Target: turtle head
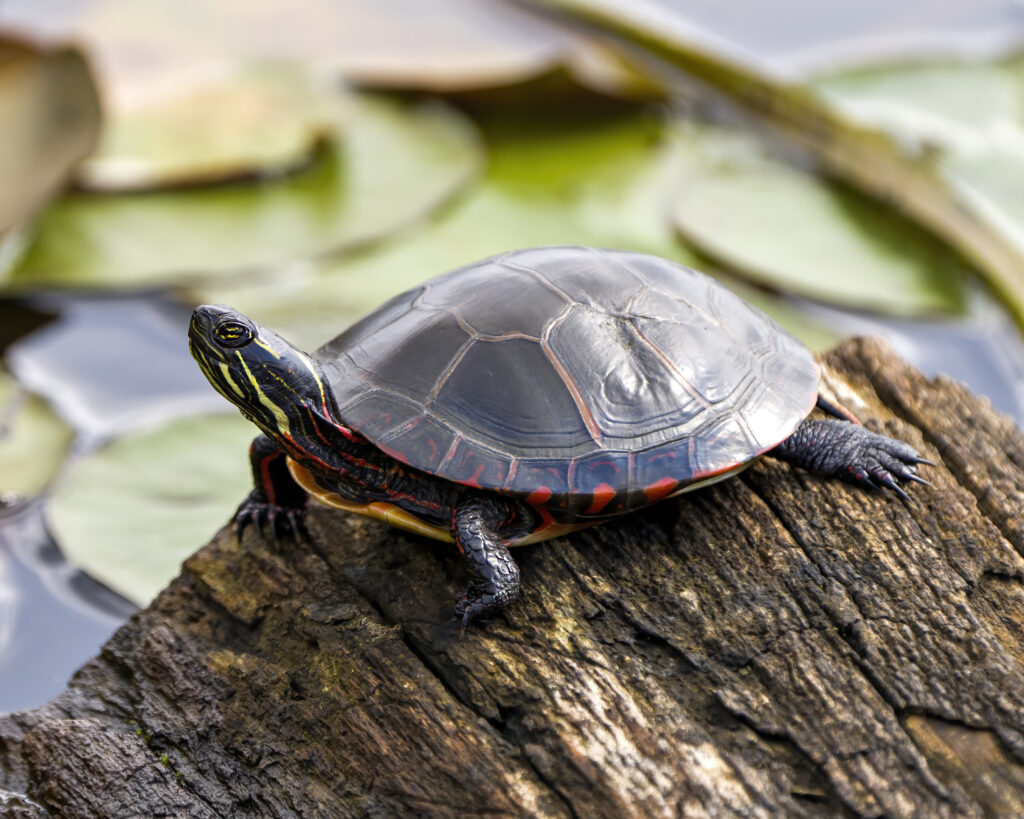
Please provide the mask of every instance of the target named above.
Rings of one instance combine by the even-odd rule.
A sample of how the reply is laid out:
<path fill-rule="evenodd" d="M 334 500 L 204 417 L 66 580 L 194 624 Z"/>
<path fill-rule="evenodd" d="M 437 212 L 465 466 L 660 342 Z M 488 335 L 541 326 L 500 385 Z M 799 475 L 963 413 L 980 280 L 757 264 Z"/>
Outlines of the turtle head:
<path fill-rule="evenodd" d="M 194 309 L 189 328 L 190 349 L 201 370 L 218 392 L 237 406 L 244 415 L 287 450 L 302 449 L 325 425 L 346 437 L 352 434 L 340 421 L 331 391 L 316 360 L 271 330 L 261 326 L 243 314 L 224 305 L 204 305 Z"/>

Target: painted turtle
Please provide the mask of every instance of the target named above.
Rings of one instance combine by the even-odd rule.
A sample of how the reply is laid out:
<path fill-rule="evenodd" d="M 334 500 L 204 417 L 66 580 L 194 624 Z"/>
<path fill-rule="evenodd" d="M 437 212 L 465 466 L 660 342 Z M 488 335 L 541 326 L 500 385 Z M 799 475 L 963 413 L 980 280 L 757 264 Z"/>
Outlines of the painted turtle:
<path fill-rule="evenodd" d="M 509 603 L 518 593 L 518 570 L 506 547 L 541 541 L 730 476 L 766 453 L 816 472 L 903 494 L 898 481 L 920 481 L 915 465 L 925 463 L 910 446 L 843 420 L 807 420 L 816 403 L 842 418 L 841 412 L 818 397 L 819 370 L 810 352 L 774 322 L 702 273 L 650 255 L 582 247 L 546 247 L 505 253 L 441 275 L 392 299 L 310 356 L 228 306 L 199 306 L 193 313 L 189 332 L 192 355 L 215 388 L 263 431 L 250 448 L 255 487 L 235 516 L 240 530 L 252 522 L 276 535 L 301 532 L 306 496 L 458 545 L 474 578 L 459 597 L 456 610 L 463 622 Z"/>

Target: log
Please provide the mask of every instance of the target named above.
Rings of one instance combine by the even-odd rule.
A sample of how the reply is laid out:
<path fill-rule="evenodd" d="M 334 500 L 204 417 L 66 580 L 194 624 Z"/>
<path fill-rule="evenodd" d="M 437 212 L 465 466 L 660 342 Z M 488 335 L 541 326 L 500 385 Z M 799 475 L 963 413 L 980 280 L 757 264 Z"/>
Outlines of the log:
<path fill-rule="evenodd" d="M 523 598 L 498 616 L 460 633 L 452 604 L 466 577 L 452 549 L 338 511 L 316 508 L 309 517 L 314 542 L 273 547 L 248 530 L 240 542 L 228 527 L 184 564 L 181 575 L 146 609 L 132 617 L 56 699 L 40 708 L 0 717 L 0 806 L 18 816 L 673 816 L 1024 816 L 1024 460 L 1024 437 L 1013 423 L 949 378 L 928 380 L 875 339 L 848 341 L 823 358 L 826 386 L 870 427 L 906 440 L 938 464 L 927 471 L 934 487 L 913 486 L 914 503 L 813 476 L 778 461 L 763 459 L 741 476 L 603 526 L 514 552 L 522 569 Z"/>

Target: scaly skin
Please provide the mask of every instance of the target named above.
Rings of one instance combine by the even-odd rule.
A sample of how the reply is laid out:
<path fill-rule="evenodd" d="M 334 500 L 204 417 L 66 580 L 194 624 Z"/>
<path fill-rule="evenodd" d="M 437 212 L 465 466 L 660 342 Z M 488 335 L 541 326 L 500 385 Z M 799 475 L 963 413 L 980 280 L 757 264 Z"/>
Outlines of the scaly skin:
<path fill-rule="evenodd" d="M 873 489 L 888 488 L 908 500 L 907 495 L 899 485 L 899 480 L 929 483 L 916 475 L 917 464 L 932 463 L 924 459 L 908 444 L 870 431 L 863 427 L 845 421 L 804 419 L 792 435 L 767 454 L 827 477 L 836 477 Z"/>
<path fill-rule="evenodd" d="M 285 454 L 267 435 L 261 435 L 254 439 L 250 447 L 250 462 L 253 476 L 254 488 L 236 511 L 234 519 L 239 537 L 250 522 L 256 526 L 262 538 L 268 532 L 273 540 L 290 537 L 309 539 L 304 524 L 307 496 L 291 477 L 287 467 Z"/>
<path fill-rule="evenodd" d="M 457 598 L 456 615 L 461 617 L 463 629 L 473 619 L 482 614 L 502 608 L 518 596 L 519 586 L 519 571 L 509 551 L 498 534 L 510 513 L 510 505 L 498 496 L 470 493 L 455 506 L 451 528 L 460 552 L 466 557 L 475 576 L 469 585 Z"/>
<path fill-rule="evenodd" d="M 342 470 L 344 462 L 336 465 L 336 471 L 325 475 L 347 497 L 360 501 L 383 500 L 398 505 L 422 519 L 449 527 L 460 552 L 466 559 L 473 579 L 457 598 L 456 613 L 464 627 L 477 616 L 503 608 L 519 594 L 519 571 L 503 540 L 520 534 L 534 524 L 528 509 L 497 496 L 482 494 L 407 468 L 388 458 L 389 463 L 368 471 L 377 483 L 371 483 L 365 474 L 360 482 L 350 473 L 346 482 Z M 261 435 L 254 440 L 250 450 L 255 487 L 234 515 L 239 535 L 250 522 L 256 525 L 262 536 L 308 538 L 304 523 L 308 498 L 287 470 L 285 452 L 267 436 Z"/>

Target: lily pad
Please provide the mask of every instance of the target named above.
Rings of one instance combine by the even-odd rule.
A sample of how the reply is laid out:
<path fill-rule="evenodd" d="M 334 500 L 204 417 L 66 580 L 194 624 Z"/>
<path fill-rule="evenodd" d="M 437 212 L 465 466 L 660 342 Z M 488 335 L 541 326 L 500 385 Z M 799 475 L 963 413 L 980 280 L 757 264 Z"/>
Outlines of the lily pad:
<path fill-rule="evenodd" d="M 775 289 L 849 307 L 899 315 L 930 315 L 963 311 L 963 263 L 937 240 L 862 196 L 824 183 L 818 176 L 770 156 L 756 140 L 738 132 L 709 127 L 692 127 L 687 130 L 687 166 L 682 176 L 673 210 L 674 221 L 687 241 L 728 268 Z"/>
<path fill-rule="evenodd" d="M 948 222 L 952 238 L 966 238 L 965 250 L 985 251 L 989 262 L 981 267 L 992 286 L 1015 313 L 1018 321 L 1024 323 L 1024 198 L 1020 193 L 1024 178 L 1024 61 L 1017 58 L 1002 62 L 972 64 L 940 62 L 906 65 L 892 64 L 827 76 L 816 80 L 813 86 L 852 121 L 882 130 L 893 136 L 909 153 L 924 157 L 937 178 L 941 179 L 950 201 L 957 203 L 957 220 Z M 928 203 L 935 213 L 942 211 L 935 197 Z"/>
<path fill-rule="evenodd" d="M 341 112 L 337 90 L 297 64 L 252 64 L 224 71 L 195 83 L 179 83 L 172 95 L 159 94 L 134 107 L 109 112 L 99 150 L 84 163 L 77 173 L 78 182 L 89 189 L 114 191 L 210 183 L 250 176 L 275 176 L 308 163 L 318 142 L 333 136 L 340 126 Z"/>
<path fill-rule="evenodd" d="M 78 460 L 55 491 L 47 514 L 56 538 L 68 560 L 138 604 L 145 605 L 179 572 L 180 562 L 224 525 L 251 487 L 247 451 L 256 430 L 237 413 L 199 416 L 183 419 L 151 431 L 126 436 Z"/>
<path fill-rule="evenodd" d="M 913 149 L 929 151 L 939 148 L 974 154 L 994 145 L 1015 142 L 1024 146 L 1024 102 L 1018 82 L 1011 71 L 1000 64 L 946 62 L 877 66 L 816 78 L 810 85 L 853 121 L 885 130 Z"/>
<path fill-rule="evenodd" d="M 133 287 L 172 283 L 270 268 L 299 259 L 344 250 L 376 240 L 427 215 L 478 175 L 483 159 L 479 138 L 471 122 L 449 105 L 435 101 L 411 101 L 371 96 L 355 101 L 344 140 L 326 146 L 308 170 L 274 182 L 227 184 L 213 188 L 116 195 L 71 193 L 43 214 L 35 241 L 9 279 L 9 286 Z"/>
<path fill-rule="evenodd" d="M 912 151 L 897 137 L 854 121 L 816 91 L 790 83 L 777 71 L 758 71 L 748 58 L 750 53 L 733 47 L 727 38 L 713 36 L 707 28 L 695 24 L 678 6 L 647 0 L 626 3 L 621 0 L 541 0 L 542 4 L 578 16 L 629 39 L 662 59 L 665 82 L 679 85 L 689 96 L 707 104 L 710 109 L 742 120 L 750 133 L 765 133 L 830 177 L 859 191 L 937 237 L 965 259 L 1000 296 L 1024 327 L 1024 255 L 1019 247 L 960 196 L 926 152 Z"/>
<path fill-rule="evenodd" d="M 1024 253 L 1024 198 L 1020 193 L 1024 177 L 1024 63 L 1019 58 L 1002 63 L 954 63 L 890 64 L 820 77 L 812 85 L 853 120 L 887 131 L 913 150 L 925 151 L 965 209 Z"/>
<path fill-rule="evenodd" d="M 64 463 L 73 439 L 73 431 L 57 417 L 44 400 L 21 389 L 11 376 L 0 369 L 0 495 L 16 498 L 30 498 L 38 495 L 47 488 Z"/>
<path fill-rule="evenodd" d="M 0 236 L 32 215 L 63 185 L 74 165 L 94 147 L 99 134 L 100 118 L 98 98 L 86 62 L 76 51 L 65 49 L 43 51 L 4 37 L 0 39 L 0 146 Z"/>
<path fill-rule="evenodd" d="M 671 184 L 671 158 L 657 141 L 662 130 L 660 119 L 617 106 L 600 112 L 566 111 L 535 118 L 492 111 L 480 112 L 489 160 L 485 178 L 438 218 L 361 254 L 326 262 L 284 278 L 230 282 L 192 291 L 198 301 L 229 303 L 282 332 L 295 343 L 314 348 L 394 294 L 436 274 L 486 256 L 517 247 L 573 242 L 646 250 L 686 262 L 693 259 L 672 235 L 665 209 Z"/>
<path fill-rule="evenodd" d="M 577 243 L 649 252 L 690 265 L 697 265 L 695 256 L 677 238 L 670 223 L 670 205 L 686 160 L 683 141 L 658 117 L 631 107 L 610 106 L 587 112 L 574 109 L 548 112 L 542 117 L 527 117 L 515 110 L 481 112 L 480 117 L 491 163 L 483 180 L 439 218 L 358 255 L 309 267 L 288 278 L 230 283 L 193 291 L 196 301 L 229 303 L 282 333 L 297 345 L 313 350 L 387 298 L 441 272 L 508 249 L 553 244 Z M 817 339 L 821 336 L 814 323 L 797 321 L 792 310 L 785 312 L 795 330 Z M 772 298 L 763 295 L 761 308 L 772 306 Z"/>

